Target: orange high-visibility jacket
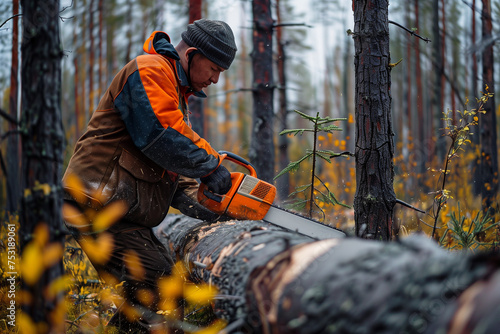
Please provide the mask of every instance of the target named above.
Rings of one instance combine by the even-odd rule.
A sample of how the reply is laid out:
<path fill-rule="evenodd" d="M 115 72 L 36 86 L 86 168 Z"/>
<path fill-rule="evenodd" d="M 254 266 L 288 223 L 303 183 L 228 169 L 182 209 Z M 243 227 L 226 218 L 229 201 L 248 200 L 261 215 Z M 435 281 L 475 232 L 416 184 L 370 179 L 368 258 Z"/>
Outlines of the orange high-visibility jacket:
<path fill-rule="evenodd" d="M 167 34 L 159 31 L 153 33 L 145 43 L 144 48 L 147 54 L 139 56 L 127 64 L 115 77 L 105 93 L 90 120 L 86 131 L 77 143 L 63 180 L 65 187 L 66 197 L 97 209 L 115 200 L 125 200 L 130 207 L 125 219 L 148 226 L 155 226 L 161 222 L 168 210 L 177 187 L 179 174 L 192 178 L 207 176 L 219 166 L 219 155 L 208 143 L 190 128 L 187 107 L 187 98 L 191 93 L 204 97 L 204 92 L 193 92 L 188 86 L 187 77 L 179 61 L 179 57 Z M 78 189 L 67 179 L 70 174 L 76 175 L 83 183 L 84 189 Z"/>

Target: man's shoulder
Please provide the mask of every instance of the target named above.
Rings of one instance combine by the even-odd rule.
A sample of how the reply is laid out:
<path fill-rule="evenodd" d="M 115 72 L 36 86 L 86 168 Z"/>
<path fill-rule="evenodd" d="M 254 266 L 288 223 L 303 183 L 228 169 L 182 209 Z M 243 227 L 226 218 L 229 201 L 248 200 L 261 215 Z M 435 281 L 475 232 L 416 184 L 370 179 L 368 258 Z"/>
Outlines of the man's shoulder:
<path fill-rule="evenodd" d="M 141 55 L 136 58 L 138 68 L 149 67 L 160 67 L 169 68 L 171 72 L 172 70 L 173 72 L 173 66 L 171 61 L 167 58 L 161 55 L 157 54 L 143 54 L 145 55 Z"/>
<path fill-rule="evenodd" d="M 154 78 L 155 81 L 161 82 L 165 81 L 164 84 L 169 83 L 175 86 L 177 81 L 174 66 L 168 59 L 161 55 L 153 54 L 147 54 L 136 57 L 136 65 L 141 77 L 145 77 Z"/>

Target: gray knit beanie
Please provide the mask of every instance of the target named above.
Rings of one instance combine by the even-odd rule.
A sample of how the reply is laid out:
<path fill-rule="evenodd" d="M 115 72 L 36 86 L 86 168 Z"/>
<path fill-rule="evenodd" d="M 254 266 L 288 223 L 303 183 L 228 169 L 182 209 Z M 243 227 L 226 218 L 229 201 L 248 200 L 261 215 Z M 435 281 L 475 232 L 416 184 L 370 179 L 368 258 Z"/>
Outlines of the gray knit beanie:
<path fill-rule="evenodd" d="M 233 33 L 230 27 L 225 22 L 205 19 L 200 19 L 191 24 L 188 25 L 187 30 L 181 34 L 182 39 L 190 46 L 198 49 L 203 55 L 216 64 L 227 70 L 234 59 L 237 49 L 235 42 Z"/>

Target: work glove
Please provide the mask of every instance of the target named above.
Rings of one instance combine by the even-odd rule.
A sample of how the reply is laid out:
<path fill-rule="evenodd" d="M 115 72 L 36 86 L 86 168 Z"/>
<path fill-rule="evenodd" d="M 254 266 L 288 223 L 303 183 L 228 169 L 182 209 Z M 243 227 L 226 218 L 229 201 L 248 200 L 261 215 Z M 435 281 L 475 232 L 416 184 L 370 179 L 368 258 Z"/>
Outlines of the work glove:
<path fill-rule="evenodd" d="M 199 203 L 197 199 L 197 195 L 199 188 L 199 183 L 194 179 L 186 177 L 181 175 L 179 179 L 177 189 L 172 200 L 171 206 L 179 210 L 183 214 L 187 216 L 205 221 L 211 223 L 218 221 L 222 221 L 231 220 L 231 218 L 224 215 L 222 216 L 211 211 Z"/>
<path fill-rule="evenodd" d="M 205 221 L 210 222 L 216 221 L 220 219 L 220 215 L 214 213 L 200 204 L 198 201 L 192 198 L 187 194 L 181 191 L 177 191 L 172 201 L 171 206 L 179 210 L 183 214 L 187 216 Z"/>
<path fill-rule="evenodd" d="M 232 184 L 231 179 L 231 175 L 227 169 L 224 166 L 220 165 L 217 169 L 207 176 L 200 178 L 201 182 L 207 186 L 208 190 L 214 193 L 221 195 L 226 194 L 230 189 Z"/>

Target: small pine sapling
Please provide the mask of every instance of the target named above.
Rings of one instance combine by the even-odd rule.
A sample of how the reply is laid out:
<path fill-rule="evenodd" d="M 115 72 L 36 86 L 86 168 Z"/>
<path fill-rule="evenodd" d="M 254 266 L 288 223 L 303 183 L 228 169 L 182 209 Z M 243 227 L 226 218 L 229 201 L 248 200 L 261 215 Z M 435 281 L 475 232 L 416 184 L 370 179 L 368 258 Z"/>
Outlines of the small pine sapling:
<path fill-rule="evenodd" d="M 498 226 L 500 223 L 495 221 L 493 224 L 493 219 L 488 212 L 483 213 L 479 211 L 474 217 L 470 219 L 470 225 L 467 226 L 468 219 L 461 213 L 460 204 L 458 204 L 458 210 L 457 215 L 453 211 L 449 216 L 451 219 L 446 230 L 438 242 L 443 246 L 451 249 L 455 249 L 457 248 L 468 251 L 473 251 L 482 246 L 489 246 L 489 243 L 482 242 L 487 231 Z M 452 247 L 452 241 L 456 241 L 456 245 Z"/>
<path fill-rule="evenodd" d="M 302 163 L 309 159 L 312 160 L 311 174 L 310 177 L 311 183 L 298 186 L 294 192 L 288 196 L 304 195 L 304 199 L 299 199 L 293 203 L 292 208 L 300 210 L 304 210 L 308 207 L 308 215 L 312 218 L 314 212 L 319 212 L 325 219 L 325 213 L 317 202 L 322 202 L 328 205 L 340 205 L 346 207 L 350 207 L 339 202 L 323 180 L 319 176 L 316 172 L 318 157 L 331 164 L 331 158 L 350 155 L 349 152 L 339 153 L 329 150 L 320 150 L 317 148 L 318 140 L 318 133 L 332 133 L 335 131 L 341 131 L 342 129 L 333 123 L 347 119 L 343 118 L 320 117 L 318 112 L 315 117 L 308 115 L 297 110 L 293 110 L 299 115 L 313 124 L 312 128 L 302 129 L 291 129 L 283 130 L 279 135 L 286 135 L 293 134 L 294 136 L 301 135 L 308 132 L 313 134 L 313 145 L 312 149 L 307 149 L 306 154 L 296 161 L 293 161 L 274 178 L 275 180 L 286 173 L 297 171 Z M 315 181 L 318 181 L 318 187 L 315 186 Z"/>
<path fill-rule="evenodd" d="M 439 177 L 440 189 L 430 194 L 434 195 L 431 217 L 434 221 L 432 226 L 432 238 L 434 238 L 436 231 L 440 213 L 442 209 L 446 206 L 447 201 L 452 198 L 450 190 L 446 189 L 447 176 L 450 172 L 449 168 L 452 160 L 459 157 L 459 151 L 464 151 L 465 144 L 470 143 L 471 127 L 478 124 L 480 114 L 485 114 L 484 106 L 488 100 L 493 94 L 488 92 L 488 88 L 486 85 L 486 91 L 481 98 L 477 99 L 478 107 L 477 109 L 458 111 L 459 119 L 456 124 L 450 115 L 451 109 L 443 113 L 443 119 L 445 126 L 443 135 L 450 138 L 451 142 L 444 162 L 444 168 L 440 169 L 429 169 L 434 172 L 439 172 Z M 469 103 L 467 99 L 466 105 Z"/>

